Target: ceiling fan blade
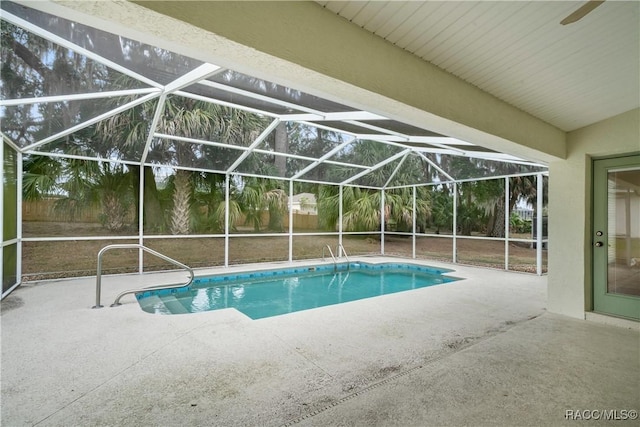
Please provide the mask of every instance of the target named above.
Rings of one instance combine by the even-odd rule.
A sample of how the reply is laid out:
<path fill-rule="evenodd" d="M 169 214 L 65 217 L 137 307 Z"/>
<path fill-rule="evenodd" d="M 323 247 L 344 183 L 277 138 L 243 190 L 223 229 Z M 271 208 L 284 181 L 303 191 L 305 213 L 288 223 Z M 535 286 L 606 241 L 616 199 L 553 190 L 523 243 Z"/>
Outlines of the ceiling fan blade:
<path fill-rule="evenodd" d="M 564 19 L 560 23 L 561 25 L 565 25 L 573 23 L 581 19 L 597 7 L 604 3 L 604 0 L 590 0 Z"/>

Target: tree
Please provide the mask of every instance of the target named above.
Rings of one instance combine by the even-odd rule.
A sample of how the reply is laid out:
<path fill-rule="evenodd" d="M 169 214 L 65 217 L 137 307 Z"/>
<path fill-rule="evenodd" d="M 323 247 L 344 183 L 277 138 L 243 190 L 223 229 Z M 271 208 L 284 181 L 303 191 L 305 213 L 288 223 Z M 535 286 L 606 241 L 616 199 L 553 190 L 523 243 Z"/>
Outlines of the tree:
<path fill-rule="evenodd" d="M 86 209 L 92 207 L 101 209 L 100 217 L 102 224 L 110 231 L 118 231 L 125 227 L 133 196 L 132 187 L 127 169 L 122 165 L 106 162 L 89 162 L 75 159 L 53 158 L 44 156 L 28 155 L 24 159 L 23 188 L 23 200 L 39 200 L 51 197 L 55 198 L 54 211 L 64 214 L 71 222 Z"/>
<path fill-rule="evenodd" d="M 200 174 L 179 167 L 213 168 L 226 169 L 239 153 L 234 150 L 223 150 L 207 145 L 183 142 L 170 139 L 157 139 L 152 143 L 146 160 L 153 163 L 177 165 L 169 187 L 173 190 L 167 223 L 171 234 L 189 234 L 197 223 L 220 227 L 217 217 L 217 205 L 221 202 L 224 178 L 214 174 Z M 224 142 L 246 146 L 256 138 L 265 126 L 265 119 L 254 114 L 211 103 L 174 95 L 167 97 L 156 132 L 206 141 Z M 150 123 L 156 110 L 156 102 L 149 102 L 103 122 L 100 126 L 100 133 L 125 151 L 137 147 L 140 156 L 149 131 L 139 123 Z M 145 226 L 147 230 L 164 229 L 164 221 L 152 167 L 145 168 Z M 203 221 L 198 220 L 199 213 L 192 208 L 203 203 L 207 206 L 206 211 L 208 217 Z M 194 196 L 195 188 L 208 188 L 208 193 L 199 193 L 197 202 Z"/>
<path fill-rule="evenodd" d="M 139 160 L 142 155 L 149 131 L 149 126 L 157 106 L 157 100 L 153 100 L 129 109 L 119 114 L 106 119 L 96 125 L 96 142 L 93 147 L 99 157 L 110 158 L 118 158 L 128 160 Z M 130 182 L 139 184 L 141 172 L 144 176 L 144 187 L 142 193 L 144 207 L 143 214 L 143 226 L 146 232 L 163 232 L 167 230 L 158 190 L 154 171 L 152 166 L 129 165 Z M 136 218 L 140 217 L 140 196 L 139 185 L 134 185 L 134 201 Z M 114 107 L 120 102 L 129 102 L 134 100 L 135 96 L 130 96 L 122 100 L 107 100 L 106 102 Z M 117 80 L 125 86 L 130 85 L 128 77 L 122 77 Z"/>
<path fill-rule="evenodd" d="M 453 231 L 453 198 L 447 185 L 443 185 L 439 187 L 433 186 L 431 192 L 431 222 L 435 228 L 436 234 L 440 234 L 441 230 Z"/>
<path fill-rule="evenodd" d="M 288 138 L 287 127 L 285 122 L 280 122 L 276 128 L 274 134 L 274 148 L 276 153 L 287 153 L 289 143 Z M 274 166 L 278 172 L 278 176 L 285 177 L 287 172 L 286 168 L 287 164 L 286 163 L 287 158 L 280 156 L 274 156 Z"/>
<path fill-rule="evenodd" d="M 343 227 L 345 231 L 373 231 L 381 229 L 381 191 L 349 186 L 343 186 Z M 399 160 L 375 169 L 365 176 L 368 184 L 375 186 L 384 186 L 392 177 L 394 186 L 405 186 L 421 182 L 424 177 L 423 160 L 417 156 L 408 156 L 403 161 Z M 409 230 L 413 228 L 413 187 L 403 187 L 385 191 L 384 221 L 388 224 L 394 224 L 402 230 Z M 352 163 L 366 165 L 375 165 L 398 153 L 398 148 L 371 141 L 357 141 L 343 154 L 341 160 Z M 338 221 L 339 205 L 339 187 L 322 185 L 318 189 L 318 212 L 321 228 L 335 230 Z M 431 194 L 425 187 L 418 187 L 416 201 L 416 217 L 418 225 L 424 228 L 431 214 Z M 333 179 L 347 178 L 338 176 Z"/>
<path fill-rule="evenodd" d="M 25 155 L 23 162 L 23 185 L 22 192 L 24 201 L 40 200 L 46 197 L 57 194 L 58 190 L 58 180 L 64 167 L 64 161 L 60 159 L 51 157 L 32 155 Z"/>
<path fill-rule="evenodd" d="M 344 142 L 343 135 L 337 132 L 333 132 L 305 124 L 287 122 L 288 140 L 288 149 L 291 154 L 316 158 L 320 158 L 336 146 Z M 327 181 L 336 178 L 339 180 L 344 177 L 335 177 L 332 173 L 331 165 L 325 163 L 321 163 L 306 173 L 302 178 L 319 181 Z M 291 175 L 292 174 L 308 166 L 308 162 L 293 157 L 288 160 Z"/>
<path fill-rule="evenodd" d="M 339 190 L 339 186 L 327 185 L 322 184 L 317 186 L 317 190 L 316 197 L 318 213 L 318 224 L 321 230 L 336 231 L 339 218 L 339 198 L 338 194 Z M 345 189 L 350 189 L 350 187 L 345 187 Z"/>
<path fill-rule="evenodd" d="M 381 219 L 381 192 L 362 189 L 355 187 L 347 187 L 350 189 L 346 193 L 350 196 L 345 199 L 346 208 L 343 217 L 343 225 L 344 231 L 374 231 L 380 229 Z"/>
<path fill-rule="evenodd" d="M 262 226 L 263 214 L 265 210 L 269 212 L 269 221 L 267 227 L 270 230 L 280 232 L 284 230 L 284 216 L 288 211 L 288 198 L 286 192 L 277 186 L 277 182 L 273 180 L 261 178 L 254 178 L 250 177 L 245 179 L 244 185 L 239 196 L 239 205 L 242 212 L 245 216 L 245 221 L 250 223 L 254 226 L 254 231 L 259 232 Z"/>
<path fill-rule="evenodd" d="M 487 236 L 494 237 L 505 237 L 505 219 L 510 217 L 517 202 L 520 201 L 528 203 L 533 203 L 537 195 L 536 180 L 535 176 L 516 176 L 509 179 L 508 211 L 505 211 L 504 179 L 491 180 L 485 181 L 478 181 L 476 187 L 475 196 L 480 205 L 488 216 L 487 232 Z M 517 171 L 518 165 L 506 165 L 505 169 L 512 172 Z"/>
<path fill-rule="evenodd" d="M 117 164 L 103 163 L 100 174 L 92 185 L 91 191 L 94 192 L 101 205 L 102 211 L 100 216 L 102 224 L 110 231 L 118 231 L 126 227 L 131 205 L 133 201 L 133 189 L 136 183 L 131 183 L 130 179 L 130 175 L 123 165 Z"/>
<path fill-rule="evenodd" d="M 207 136 L 212 133 L 215 118 L 213 104 L 177 97 L 171 97 L 166 100 L 164 108 L 164 114 L 158 126 L 158 131 L 166 134 L 195 138 Z M 182 169 L 175 169 L 174 188 L 169 228 L 172 234 L 188 234 L 190 230 L 190 220 L 192 196 L 192 188 L 191 176 L 193 172 Z M 195 151 L 191 145 L 170 140 L 162 140 L 159 145 L 174 155 L 174 162 L 181 166 L 192 166 L 195 162 Z"/>
<path fill-rule="evenodd" d="M 461 197 L 458 206 L 458 225 L 465 234 L 483 229 L 488 237 L 505 237 L 505 219 L 509 217 L 514 207 L 519 200 L 529 202 L 536 197 L 535 177 L 531 176 L 515 176 L 509 178 L 510 187 L 508 206 L 508 211 L 505 210 L 504 178 L 466 182 L 458 186 Z M 457 179 L 464 179 L 481 176 L 513 175 L 529 171 L 529 167 L 525 165 L 474 158 L 442 155 L 437 158 L 441 166 L 447 170 L 451 176 Z"/>
<path fill-rule="evenodd" d="M 385 220 L 396 224 L 397 231 L 413 231 L 413 187 L 404 187 L 385 192 Z M 425 187 L 416 187 L 416 199 L 415 203 L 416 211 L 416 225 L 418 229 L 424 229 L 427 222 L 432 215 L 431 196 L 429 190 Z"/>
<path fill-rule="evenodd" d="M 11 98 L 73 94 L 109 90 L 113 88 L 116 72 L 71 50 L 46 40 L 12 24 L 2 23 L 2 97 Z M 15 106 L 5 108 L 3 130 L 17 145 L 25 146 L 91 118 L 105 111 L 103 102 L 73 100 Z M 91 49 L 95 48 L 92 38 L 93 34 L 84 27 L 70 25 L 67 32 L 82 45 L 89 45 Z M 63 26 L 66 21 L 53 18 Z"/>
<path fill-rule="evenodd" d="M 472 200 L 475 205 L 482 213 L 486 221 L 486 235 L 492 237 L 505 237 L 505 198 L 504 179 L 499 180 L 483 180 L 470 183 Z"/>

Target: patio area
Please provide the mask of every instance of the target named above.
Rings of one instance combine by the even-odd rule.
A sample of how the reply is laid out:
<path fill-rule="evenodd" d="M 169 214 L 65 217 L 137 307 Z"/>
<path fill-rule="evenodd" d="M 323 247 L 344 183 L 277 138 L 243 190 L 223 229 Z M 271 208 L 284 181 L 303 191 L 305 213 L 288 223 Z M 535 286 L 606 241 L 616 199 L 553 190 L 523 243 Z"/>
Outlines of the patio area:
<path fill-rule="evenodd" d="M 253 321 L 232 309 L 188 315 L 161 316 L 144 313 L 130 295 L 122 307 L 94 310 L 95 277 L 23 285 L 2 301 L 2 425 L 542 425 L 573 424 L 566 410 L 638 410 L 640 387 L 640 329 L 637 323 L 610 325 L 546 313 L 546 277 L 433 262 L 425 264 L 455 269 L 454 276 L 466 278 L 458 282 Z M 120 291 L 144 284 L 181 280 L 185 273 L 105 276 L 102 303 L 107 306 Z M 229 267 L 223 271 L 248 270 L 256 266 Z M 366 262 L 382 262 L 390 258 L 365 257 Z M 198 270 L 198 276 L 222 270 Z"/>

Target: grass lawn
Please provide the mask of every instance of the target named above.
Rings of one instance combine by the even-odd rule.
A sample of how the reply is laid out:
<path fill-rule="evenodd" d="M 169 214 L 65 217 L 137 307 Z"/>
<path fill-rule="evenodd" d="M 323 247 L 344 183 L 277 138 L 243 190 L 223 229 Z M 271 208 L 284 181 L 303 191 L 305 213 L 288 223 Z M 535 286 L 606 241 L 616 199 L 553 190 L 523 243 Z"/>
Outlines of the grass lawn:
<path fill-rule="evenodd" d="M 117 243 L 138 243 L 138 239 L 124 240 L 90 240 L 23 242 L 23 280 L 27 281 L 54 278 L 95 275 L 97 266 L 97 253 L 105 245 Z M 176 239 L 146 238 L 144 245 L 195 268 L 224 265 L 224 238 L 195 238 L 187 237 Z M 229 237 L 229 264 L 235 264 L 255 262 L 286 261 L 289 257 L 289 236 L 262 236 L 257 233 L 255 237 Z M 504 242 L 458 238 L 457 243 L 458 261 L 463 264 L 475 265 L 504 269 Z M 25 222 L 23 232 L 25 237 L 45 236 L 49 237 L 70 236 L 105 236 L 107 231 L 96 224 Z M 338 236 L 295 235 L 293 239 L 293 259 L 298 260 L 322 257 L 324 245 L 329 245 L 334 252 L 338 243 Z M 416 241 L 416 257 L 423 259 L 431 259 L 448 262 L 452 262 L 453 240 L 449 237 L 417 236 Z M 134 272 L 138 270 L 137 249 L 111 251 L 103 257 L 103 274 Z M 535 272 L 536 252 L 529 244 L 512 242 L 509 246 L 510 270 Z M 346 235 L 343 239 L 343 245 L 350 256 L 380 253 L 380 241 L 377 235 Z M 385 240 L 385 254 L 411 257 L 413 248 L 410 236 L 386 235 Z M 143 265 L 146 271 L 173 269 L 174 266 L 145 253 Z M 546 251 L 543 251 L 543 271 L 546 271 Z M 124 236 L 134 234 L 130 231 L 120 234 Z M 326 258 L 331 256 L 325 251 Z"/>

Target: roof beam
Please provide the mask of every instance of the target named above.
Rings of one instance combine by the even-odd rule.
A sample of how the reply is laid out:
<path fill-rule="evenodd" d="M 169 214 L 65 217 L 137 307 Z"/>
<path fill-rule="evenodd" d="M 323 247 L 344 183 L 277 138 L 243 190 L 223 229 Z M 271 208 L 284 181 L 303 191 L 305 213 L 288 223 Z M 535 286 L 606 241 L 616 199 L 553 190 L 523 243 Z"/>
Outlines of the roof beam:
<path fill-rule="evenodd" d="M 404 156 L 412 150 L 407 149 L 394 155 L 385 160 L 380 162 L 364 171 L 357 174 L 348 179 L 341 182 L 341 185 L 346 185 L 388 164 L 398 159 L 399 158 Z"/>
<path fill-rule="evenodd" d="M 145 88 L 141 89 L 133 89 L 112 91 L 96 92 L 77 94 L 73 94 L 50 96 L 27 98 L 0 100 L 0 106 L 4 107 L 13 106 L 35 104 L 53 102 L 63 102 L 96 99 L 135 95 L 142 95 L 150 93 L 159 93 L 162 89 L 154 88 Z"/>
<path fill-rule="evenodd" d="M 345 147 L 350 144 L 356 140 L 354 137 L 353 139 L 346 141 L 335 147 L 331 150 L 322 156 L 316 161 L 300 171 L 296 174 L 291 177 L 291 179 L 295 179 L 299 178 L 333 155 L 341 150 Z"/>
<path fill-rule="evenodd" d="M 226 174 L 231 173 L 252 153 L 255 148 L 264 141 L 269 134 L 271 134 L 280 123 L 280 119 L 275 119 L 277 120 L 272 121 L 268 127 L 264 130 L 248 148 L 245 152 L 241 154 L 231 166 L 227 169 Z"/>
<path fill-rule="evenodd" d="M 152 93 L 137 99 L 133 101 L 113 109 L 92 119 L 66 129 L 63 131 L 43 139 L 37 142 L 24 147 L 22 151 L 32 150 L 67 135 L 69 135 L 77 131 L 85 128 L 105 119 L 113 116 L 157 97 L 159 96 L 159 92 L 155 93 Z"/>
<path fill-rule="evenodd" d="M 220 67 L 209 63 L 206 63 L 183 75 L 166 85 L 164 88 L 165 93 L 172 93 L 205 79 L 224 70 Z"/>
<path fill-rule="evenodd" d="M 566 158 L 566 134 L 561 130 L 521 110 L 378 37 L 313 2 L 172 2 L 134 0 L 128 4 L 109 2 L 101 7 L 85 8 L 81 2 L 71 2 L 75 10 L 89 9 L 92 14 L 102 14 L 145 33 L 162 46 L 180 46 L 180 52 L 205 61 L 220 63 L 239 71 L 362 109 L 439 133 L 470 141 L 494 150 L 544 162 Z M 201 48 L 204 43 L 216 46 L 215 50 Z M 114 14 L 118 8 L 127 13 Z M 131 3 L 147 11 L 130 7 Z M 385 64 L 373 68 L 370 64 Z"/>
<path fill-rule="evenodd" d="M 411 153 L 407 152 L 403 157 L 385 183 L 382 188 L 384 189 L 388 186 L 399 170 L 400 168 L 407 158 Z"/>

